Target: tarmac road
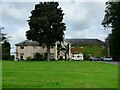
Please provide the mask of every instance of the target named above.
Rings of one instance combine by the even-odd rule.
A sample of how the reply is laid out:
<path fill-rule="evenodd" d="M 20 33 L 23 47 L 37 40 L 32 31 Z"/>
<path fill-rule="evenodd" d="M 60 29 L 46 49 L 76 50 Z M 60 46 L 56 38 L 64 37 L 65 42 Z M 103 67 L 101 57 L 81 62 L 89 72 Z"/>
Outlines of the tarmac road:
<path fill-rule="evenodd" d="M 112 64 L 120 66 L 120 62 L 116 61 L 103 61 L 101 62 Z"/>

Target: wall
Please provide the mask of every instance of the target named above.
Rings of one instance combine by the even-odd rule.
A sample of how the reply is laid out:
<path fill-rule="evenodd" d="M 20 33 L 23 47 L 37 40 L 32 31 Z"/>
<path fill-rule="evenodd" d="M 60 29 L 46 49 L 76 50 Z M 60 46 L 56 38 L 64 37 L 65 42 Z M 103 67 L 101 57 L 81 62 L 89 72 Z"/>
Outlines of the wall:
<path fill-rule="evenodd" d="M 93 58 L 94 57 L 101 57 L 106 56 L 107 52 L 106 47 L 105 46 L 95 45 L 75 45 L 77 46 L 72 46 L 71 52 L 74 53 L 81 53 L 85 54 L 83 53 L 90 54 L 91 54 Z"/>
<path fill-rule="evenodd" d="M 17 46 L 16 49 L 16 53 L 18 53 L 18 55 L 16 55 L 16 59 L 18 56 L 19 60 L 21 55 L 22 56 L 21 54 L 23 53 L 23 59 L 26 59 L 26 57 L 31 56 L 33 59 L 34 54 L 37 52 L 43 54 L 41 53 L 46 53 L 47 51 L 46 47 L 44 48 L 43 48 L 39 46 L 24 46 L 24 49 L 20 49 L 20 46 Z M 50 52 L 54 54 L 53 58 L 54 57 L 55 59 L 55 47 L 53 46 L 54 47 L 50 49 Z"/>

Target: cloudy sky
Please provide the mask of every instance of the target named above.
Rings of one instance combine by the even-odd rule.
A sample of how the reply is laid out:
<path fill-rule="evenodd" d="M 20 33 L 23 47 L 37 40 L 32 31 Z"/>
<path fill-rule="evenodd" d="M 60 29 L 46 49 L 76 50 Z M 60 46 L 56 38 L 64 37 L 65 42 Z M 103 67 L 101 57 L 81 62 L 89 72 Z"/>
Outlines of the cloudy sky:
<path fill-rule="evenodd" d="M 105 38 L 110 32 L 110 30 L 104 30 L 104 29 L 101 25 L 101 23 L 104 17 L 105 3 L 108 0 L 101 0 L 101 2 L 98 2 L 94 0 L 84 0 L 84 2 L 79 0 L 67 0 L 63 1 L 59 0 L 60 7 L 61 7 L 65 15 L 64 14 L 64 18 L 63 23 L 64 21 L 66 25 L 65 38 L 96 38 L 102 40 L 103 42 Z M 8 1 L 10 0 L 5 0 L 0 3 L 0 26 L 4 26 L 6 28 L 1 32 L 7 33 L 7 35 L 11 37 L 10 40 L 11 45 L 12 43 L 12 48 L 15 49 L 14 46 L 15 48 L 14 44 L 22 41 L 26 39 L 25 32 L 30 29 L 29 28 L 27 21 L 29 19 L 30 13 L 34 8 L 35 4 L 37 4 L 41 1 L 45 1 L 44 0 L 40 0 L 35 2 L 35 0 L 34 1 L 34 2 L 30 0 L 26 0 L 26 2 L 23 1 L 25 0 L 18 0 L 16 3 L 15 0 Z M 50 0 L 46 0 L 48 1 Z M 53 1 L 55 0 L 51 0 Z"/>

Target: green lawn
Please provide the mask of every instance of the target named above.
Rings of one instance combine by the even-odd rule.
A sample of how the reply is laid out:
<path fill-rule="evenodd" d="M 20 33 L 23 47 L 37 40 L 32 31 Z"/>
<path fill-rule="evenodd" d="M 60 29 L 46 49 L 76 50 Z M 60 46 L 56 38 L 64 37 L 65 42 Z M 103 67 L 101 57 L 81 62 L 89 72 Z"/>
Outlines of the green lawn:
<path fill-rule="evenodd" d="M 0 59 L 0 90 L 2 89 L 2 61 Z"/>
<path fill-rule="evenodd" d="M 48 62 L 42 61 L 36 62 L 38 61 L 31 62 L 33 61 L 24 61 L 20 62 L 10 61 L 3 61 L 2 64 L 2 87 L 5 88 L 118 88 L 118 67 L 115 65 L 108 64 L 100 62 L 96 62 L 78 61 L 54 61 Z"/>

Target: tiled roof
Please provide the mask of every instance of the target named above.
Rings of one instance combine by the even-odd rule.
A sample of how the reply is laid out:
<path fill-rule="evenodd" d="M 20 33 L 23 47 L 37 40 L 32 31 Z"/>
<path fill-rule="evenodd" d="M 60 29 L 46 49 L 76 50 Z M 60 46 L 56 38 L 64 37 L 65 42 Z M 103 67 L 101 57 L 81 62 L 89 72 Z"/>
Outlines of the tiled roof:
<path fill-rule="evenodd" d="M 106 44 L 102 41 L 98 39 L 65 39 L 73 45 L 91 45 L 96 44 L 100 45 L 104 45 Z"/>
<path fill-rule="evenodd" d="M 96 44 L 100 45 L 104 45 L 106 44 L 102 41 L 97 39 L 67 39 L 65 40 L 69 42 L 73 45 L 89 45 Z M 35 41 L 30 40 L 26 40 L 24 41 L 23 41 L 14 45 L 18 46 L 39 46 L 39 43 Z"/>
<path fill-rule="evenodd" d="M 23 41 L 14 45 L 18 46 L 38 46 L 40 44 L 38 42 L 30 40 L 26 40 L 24 41 Z"/>

